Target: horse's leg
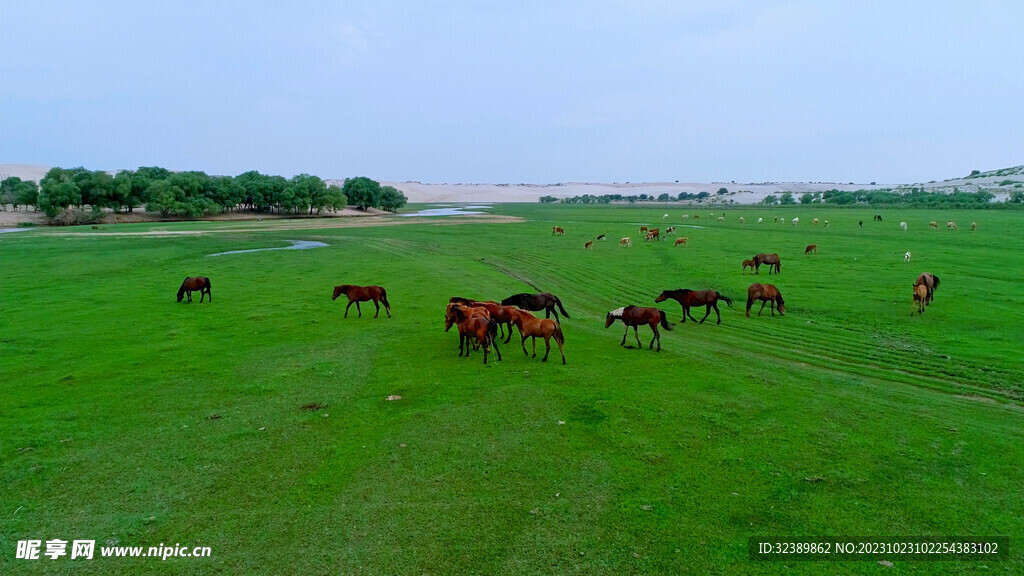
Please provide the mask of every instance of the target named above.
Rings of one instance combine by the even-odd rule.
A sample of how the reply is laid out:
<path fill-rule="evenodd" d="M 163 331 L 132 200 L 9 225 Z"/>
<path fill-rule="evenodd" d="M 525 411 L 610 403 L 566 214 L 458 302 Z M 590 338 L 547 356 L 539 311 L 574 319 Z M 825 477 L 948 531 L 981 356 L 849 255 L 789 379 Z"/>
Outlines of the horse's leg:
<path fill-rule="evenodd" d="M 703 324 L 706 319 L 710 314 L 711 308 L 711 304 L 707 304 L 706 307 L 706 312 L 705 316 L 701 319 L 700 324 Z"/>
<path fill-rule="evenodd" d="M 508 344 L 512 336 L 513 329 L 512 331 L 513 324 L 510 321 L 507 324 L 507 336 L 504 343 Z"/>
<path fill-rule="evenodd" d="M 376 299 L 373 299 L 374 306 L 375 304 L 376 312 L 374 318 L 378 318 L 380 306 L 379 305 L 378 299 L 374 298 Z"/>
<path fill-rule="evenodd" d="M 350 300 L 347 306 L 346 307 L 344 317 L 347 318 L 347 316 L 349 309 L 354 302 Z M 461 344 L 460 342 L 460 346 L 461 348 Z"/>
<path fill-rule="evenodd" d="M 772 316 L 774 316 L 775 300 L 773 299 L 769 301 L 770 303 L 770 311 Z"/>
<path fill-rule="evenodd" d="M 767 300 L 764 300 L 763 299 L 761 308 L 759 310 L 758 316 L 760 316 L 766 303 L 767 303 Z"/>
<path fill-rule="evenodd" d="M 554 315 L 555 321 L 555 322 L 560 324 L 560 320 L 557 312 L 555 309 L 554 305 L 550 305 L 547 309 L 548 310 Z"/>
<path fill-rule="evenodd" d="M 638 325 L 633 326 L 634 330 L 634 334 L 637 342 L 638 348 L 638 350 L 642 350 L 642 344 L 638 336 Z"/>
<path fill-rule="evenodd" d="M 717 305 L 717 302 L 713 302 L 712 305 L 716 313 L 717 319 L 717 324 L 721 324 L 720 310 L 719 309 Z"/>
<path fill-rule="evenodd" d="M 497 355 L 497 359 L 500 361 L 502 360 L 499 348 L 498 347 L 498 343 L 496 338 L 491 338 L 491 336 L 488 332 L 488 337 L 495 353 Z"/>
<path fill-rule="evenodd" d="M 625 329 L 623 337 L 621 343 L 620 341 L 620 346 L 624 346 L 628 333 L 629 326 L 625 324 Z"/>
<path fill-rule="evenodd" d="M 695 323 L 698 322 L 692 315 L 692 314 L 689 307 L 688 307 L 684 309 L 687 316 L 688 315 L 689 316 L 691 320 L 693 320 Z"/>
<path fill-rule="evenodd" d="M 535 359 L 537 354 L 536 351 L 536 336 L 534 335 L 535 336 L 531 336 L 533 351 L 533 355 L 531 356 Z"/>
<path fill-rule="evenodd" d="M 525 340 L 528 336 L 521 330 L 521 334 L 522 338 L 521 343 L 522 349 L 524 353 L 524 356 L 529 356 L 529 354 L 526 348 L 525 347 Z"/>
<path fill-rule="evenodd" d="M 550 336 L 546 336 L 544 337 L 546 349 L 544 357 L 543 356 L 542 362 L 546 362 L 551 349 L 550 342 Z"/>
<path fill-rule="evenodd" d="M 681 322 L 681 323 L 685 323 L 686 322 L 687 308 L 685 305 L 681 305 L 681 307 L 683 311 L 683 316 Z"/>
<path fill-rule="evenodd" d="M 361 317 L 361 310 L 360 305 L 358 300 L 355 302 L 357 307 L 358 317 L 362 318 Z"/>
<path fill-rule="evenodd" d="M 750 310 L 752 306 L 753 300 L 754 299 L 748 296 L 746 307 L 745 315 L 749 318 L 750 316 Z"/>

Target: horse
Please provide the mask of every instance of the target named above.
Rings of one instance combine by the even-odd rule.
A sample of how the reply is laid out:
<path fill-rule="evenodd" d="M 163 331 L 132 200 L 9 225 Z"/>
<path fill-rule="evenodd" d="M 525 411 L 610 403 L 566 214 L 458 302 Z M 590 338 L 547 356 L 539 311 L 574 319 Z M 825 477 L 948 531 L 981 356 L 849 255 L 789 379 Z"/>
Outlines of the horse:
<path fill-rule="evenodd" d="M 667 234 L 671 234 L 675 232 L 676 228 L 677 227 L 672 226 L 670 227 L 668 227 L 665 232 L 667 236 Z"/>
<path fill-rule="evenodd" d="M 863 220 L 859 220 L 858 224 L 859 228 L 863 228 Z"/>
<path fill-rule="evenodd" d="M 916 307 L 919 314 L 923 313 L 928 300 L 928 290 L 926 286 L 922 284 L 915 284 L 913 287 L 913 306 Z M 911 317 L 913 314 L 913 307 L 911 311 Z"/>
<path fill-rule="evenodd" d="M 689 218 L 689 215 L 687 214 L 683 214 L 681 218 L 685 220 Z"/>
<path fill-rule="evenodd" d="M 819 219 L 818 218 L 814 218 L 812 221 L 813 226 L 814 225 L 818 225 L 819 221 Z"/>
<path fill-rule="evenodd" d="M 631 247 L 632 245 L 631 239 L 628 237 L 624 237 L 620 240 L 619 245 L 619 247 Z"/>
<path fill-rule="evenodd" d="M 685 237 L 680 237 L 675 240 L 674 245 L 675 246 L 677 246 L 681 244 L 685 246 L 687 245 L 687 238 Z"/>
<path fill-rule="evenodd" d="M 804 255 L 805 254 L 806 255 L 812 253 L 816 254 L 817 252 L 817 245 L 815 244 L 809 244 L 805 249 Z"/>
<path fill-rule="evenodd" d="M 755 283 L 748 286 L 748 297 L 746 305 L 746 317 L 750 317 L 750 310 L 755 300 L 762 300 L 762 306 L 758 313 L 759 317 L 763 311 L 763 308 L 766 303 L 771 303 L 770 309 L 773 316 L 774 316 L 776 306 L 780 315 L 784 315 L 785 306 L 784 301 L 779 291 L 774 285 Z"/>
<path fill-rule="evenodd" d="M 552 235 L 564 235 L 565 231 L 564 230 L 561 226 L 553 226 L 552 233 Z"/>
<path fill-rule="evenodd" d="M 390 305 L 387 299 L 386 290 L 379 286 L 370 286 L 340 285 L 334 287 L 332 301 L 337 299 L 343 292 L 347 297 L 350 303 L 346 306 L 344 318 L 346 317 L 349 309 L 354 302 L 357 307 L 357 311 L 361 318 L 361 313 L 359 302 L 372 300 L 375 303 L 376 311 L 374 318 L 378 318 L 380 306 L 378 302 L 383 302 L 388 316 L 390 319 Z"/>
<path fill-rule="evenodd" d="M 882 217 L 879 213 L 879 215 L 874 215 L 873 219 L 876 221 L 880 222 L 882 221 Z"/>
<path fill-rule="evenodd" d="M 935 221 L 930 221 L 929 223 L 929 227 L 932 229 L 938 230 L 939 228 L 938 223 Z"/>
<path fill-rule="evenodd" d="M 602 235 L 597 236 L 596 240 L 598 241 L 602 241 L 606 240 L 606 235 L 604 234 L 600 234 Z"/>
<path fill-rule="evenodd" d="M 463 342 L 469 343 L 474 337 L 478 345 L 483 347 L 484 354 L 483 363 L 487 364 L 487 356 L 492 345 L 499 361 L 501 357 L 496 338 L 497 324 L 493 319 L 484 318 L 483 316 L 470 313 L 459 304 L 450 304 L 446 311 L 445 332 L 449 331 L 452 325 L 457 325 L 460 336 L 460 351 L 459 355 L 461 358 L 463 351 Z M 465 348 L 465 356 L 469 358 L 470 348 L 468 344 Z"/>
<path fill-rule="evenodd" d="M 639 307 L 631 305 L 607 312 L 605 328 L 609 327 L 617 320 L 621 320 L 625 326 L 624 334 L 619 346 L 624 346 L 629 327 L 633 327 L 639 350 L 643 348 L 638 335 L 638 326 L 646 324 L 652 329 L 653 336 L 648 349 L 652 349 L 656 340 L 658 344 L 657 351 L 661 351 L 660 336 L 658 328 L 659 323 L 667 330 L 672 330 L 671 326 L 668 322 L 666 313 L 656 308 Z"/>
<path fill-rule="evenodd" d="M 972 222 L 971 225 L 971 231 L 976 231 L 977 227 L 977 226 L 976 222 Z"/>
<path fill-rule="evenodd" d="M 639 232 L 641 234 L 645 234 L 648 230 L 648 226 L 644 225 L 640 227 Z"/>
<path fill-rule="evenodd" d="M 904 222 L 900 222 L 900 229 L 903 231 L 907 231 L 907 224 L 904 220 Z"/>
<path fill-rule="evenodd" d="M 545 310 L 545 318 L 549 318 L 551 314 L 554 314 L 556 322 L 560 322 L 558 314 L 555 310 L 555 306 L 567 319 L 571 317 L 564 309 L 558 297 L 549 293 L 539 293 L 535 294 L 525 293 L 519 293 L 511 296 L 501 301 L 501 306 L 514 306 L 527 311 L 534 311 Z"/>
<path fill-rule="evenodd" d="M 593 247 L 593 241 L 586 241 L 584 245 L 584 249 L 589 249 Z"/>
<path fill-rule="evenodd" d="M 186 277 L 180 287 L 177 293 L 177 302 L 181 302 L 186 295 L 189 303 L 192 303 L 192 298 L 191 293 L 194 291 L 200 291 L 201 295 L 200 303 L 202 303 L 204 298 L 208 295 L 212 303 L 211 283 L 208 277 L 198 276 L 200 277 Z"/>
<path fill-rule="evenodd" d="M 717 219 L 718 222 L 724 222 L 725 220 L 724 216 L 719 216 Z"/>
<path fill-rule="evenodd" d="M 748 260 L 743 260 L 742 265 L 742 270 L 744 274 L 745 270 L 749 267 L 753 270 L 755 266 L 754 260 L 750 259 Z"/>
<path fill-rule="evenodd" d="M 660 237 L 659 231 L 657 229 L 653 229 L 647 233 L 645 237 L 645 241 L 658 240 Z"/>
<path fill-rule="evenodd" d="M 549 319 L 539 319 L 526 311 L 517 309 L 513 313 L 513 323 L 519 330 L 522 338 L 521 343 L 524 355 L 530 356 L 525 347 L 525 341 L 527 337 L 532 338 L 533 348 L 533 357 L 536 358 L 536 337 L 544 338 L 546 349 L 542 362 L 546 362 L 551 348 L 549 339 L 553 338 L 558 346 L 564 364 L 566 364 L 564 353 L 564 336 L 559 324 Z"/>
<path fill-rule="evenodd" d="M 919 275 L 915 282 L 915 285 L 924 285 L 927 289 L 927 297 L 926 304 L 930 304 L 933 298 L 934 292 L 938 287 L 940 282 L 939 277 L 927 272 L 926 272 Z"/>
<path fill-rule="evenodd" d="M 510 340 L 512 332 L 512 317 L 515 307 L 502 305 L 493 301 L 486 301 L 472 300 L 456 297 L 452 297 L 449 302 L 484 310 L 488 313 L 488 317 L 496 321 L 502 336 L 506 337 L 505 341 L 506 343 Z M 505 332 L 507 327 L 507 337 Z"/>
<path fill-rule="evenodd" d="M 828 219 L 824 220 L 824 227 L 827 228 L 830 226 Z"/>
<path fill-rule="evenodd" d="M 739 219 L 739 223 L 742 224 L 746 223 L 745 222 L 744 216 L 743 218 L 742 215 Z"/>
<path fill-rule="evenodd" d="M 909 251 L 907 251 L 904 256 L 904 259 L 905 263 L 909 263 L 911 260 L 911 252 Z"/>
<path fill-rule="evenodd" d="M 757 255 L 753 258 L 755 266 L 755 274 L 759 274 L 759 267 L 763 264 L 768 264 L 769 268 L 768 269 L 770 275 L 774 269 L 775 273 L 780 273 L 781 269 L 781 261 L 777 253 L 766 254 L 765 252 Z"/>
<path fill-rule="evenodd" d="M 949 229 L 955 230 L 958 228 L 957 227 L 954 221 L 947 221 L 946 225 L 948 230 Z"/>
<path fill-rule="evenodd" d="M 763 217 L 759 217 L 757 221 L 758 225 L 759 224 L 763 223 Z"/>
<path fill-rule="evenodd" d="M 680 288 L 675 290 L 662 290 L 658 297 L 653 300 L 655 304 L 662 302 L 670 298 L 678 302 L 683 308 L 683 317 L 682 322 L 686 322 L 686 317 L 690 316 L 690 320 L 697 322 L 697 319 L 690 315 L 690 307 L 695 306 L 704 306 L 704 316 L 699 323 L 703 324 L 711 314 L 711 309 L 715 308 L 715 314 L 718 318 L 718 324 L 722 324 L 722 313 L 718 311 L 718 299 L 724 300 L 732 309 L 732 299 L 713 290 L 691 290 L 687 288 Z"/>

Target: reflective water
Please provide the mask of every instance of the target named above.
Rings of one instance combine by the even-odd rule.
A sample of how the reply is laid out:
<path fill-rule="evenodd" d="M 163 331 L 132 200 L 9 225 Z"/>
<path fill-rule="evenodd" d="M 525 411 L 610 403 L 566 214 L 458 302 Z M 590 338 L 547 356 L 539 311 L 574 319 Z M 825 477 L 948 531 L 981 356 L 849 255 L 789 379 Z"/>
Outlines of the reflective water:
<path fill-rule="evenodd" d="M 214 254 L 210 254 L 207 256 L 216 256 L 264 251 L 277 250 L 294 250 L 309 249 L 329 246 L 329 244 L 323 242 L 302 240 L 298 241 L 294 240 L 287 240 L 292 244 L 291 246 L 283 247 L 252 249 L 228 251 Z"/>

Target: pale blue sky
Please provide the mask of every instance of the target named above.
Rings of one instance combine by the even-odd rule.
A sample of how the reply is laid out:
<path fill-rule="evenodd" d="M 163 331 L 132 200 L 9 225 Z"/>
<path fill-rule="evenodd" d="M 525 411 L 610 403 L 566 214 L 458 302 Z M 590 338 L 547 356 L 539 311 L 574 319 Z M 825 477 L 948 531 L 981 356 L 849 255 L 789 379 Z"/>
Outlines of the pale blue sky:
<path fill-rule="evenodd" d="M 305 171 L 325 177 L 364 175 L 383 180 L 513 183 L 683 181 L 818 181 L 911 183 L 1024 163 L 1024 2 L 850 2 L 728 1 L 350 2 L 88 1 L 5 0 L 0 7 L 0 162 L 116 169 L 152 165 L 234 175 L 250 169 L 288 176 Z"/>

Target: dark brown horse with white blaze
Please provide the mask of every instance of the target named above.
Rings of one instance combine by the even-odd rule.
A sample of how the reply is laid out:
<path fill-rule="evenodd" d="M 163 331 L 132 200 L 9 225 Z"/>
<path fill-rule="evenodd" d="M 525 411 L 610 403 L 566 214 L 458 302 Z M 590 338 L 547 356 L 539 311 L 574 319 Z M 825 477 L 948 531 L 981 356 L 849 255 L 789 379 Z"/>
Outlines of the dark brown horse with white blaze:
<path fill-rule="evenodd" d="M 487 364 L 487 356 L 492 346 L 500 362 L 501 356 L 497 344 L 497 325 L 494 320 L 482 315 L 475 314 L 458 304 L 449 304 L 446 311 L 445 332 L 449 331 L 453 325 L 457 325 L 460 336 L 460 347 L 459 356 L 463 356 L 463 346 L 465 342 L 465 355 L 468 359 L 470 352 L 470 345 L 475 339 L 475 343 L 483 347 L 484 353 L 483 363 Z"/>
<path fill-rule="evenodd" d="M 619 346 L 624 346 L 629 328 L 633 327 L 638 349 L 643 349 L 638 334 L 638 326 L 647 325 L 652 329 L 653 335 L 649 348 L 653 348 L 656 340 L 658 344 L 657 351 L 661 351 L 660 334 L 658 328 L 659 324 L 668 331 L 672 329 L 667 320 L 667 313 L 656 308 L 640 307 L 631 305 L 607 312 L 605 328 L 609 327 L 617 320 L 621 320 L 625 326 L 624 334 Z"/>
<path fill-rule="evenodd" d="M 927 289 L 927 295 L 926 304 L 930 304 L 933 298 L 934 292 L 939 287 L 939 278 L 931 273 L 925 272 L 920 275 L 916 280 L 914 285 L 924 285 Z"/>
<path fill-rule="evenodd" d="M 760 316 L 766 303 L 771 303 L 770 311 L 774 317 L 776 306 L 780 315 L 784 315 L 785 306 L 783 298 L 780 292 L 774 285 L 755 283 L 748 286 L 748 297 L 746 307 L 746 316 L 750 318 L 750 310 L 754 302 L 758 300 L 763 302 L 758 314 Z"/>
<path fill-rule="evenodd" d="M 759 267 L 763 264 L 767 264 L 769 267 L 769 274 L 771 274 L 773 270 L 778 274 L 781 270 L 781 260 L 777 253 L 766 254 L 765 252 L 757 255 L 753 258 L 755 267 L 755 274 L 759 274 Z"/>
<path fill-rule="evenodd" d="M 201 277 L 186 277 L 179 289 L 177 293 L 177 302 L 181 302 L 187 294 L 187 300 L 190 304 L 192 300 L 191 292 L 195 291 L 200 291 L 202 304 L 204 297 L 208 295 L 212 303 L 211 284 L 209 278 L 200 276 Z"/>
<path fill-rule="evenodd" d="M 556 322 L 559 322 L 558 314 L 555 310 L 556 306 L 564 317 L 570 318 L 569 314 L 565 311 L 558 297 L 550 293 L 519 293 L 511 296 L 501 301 L 501 306 L 514 306 L 523 310 L 532 311 L 545 310 L 545 318 L 550 318 L 550 314 L 554 314 Z"/>
<path fill-rule="evenodd" d="M 379 286 L 369 286 L 341 285 L 334 287 L 332 300 L 336 300 L 341 294 L 345 294 L 350 302 L 346 306 L 344 318 L 346 317 L 349 309 L 354 302 L 357 307 L 357 311 L 361 318 L 361 311 L 359 302 L 372 300 L 376 308 L 376 312 L 374 318 L 378 318 L 380 306 L 378 302 L 383 302 L 388 316 L 390 319 L 390 305 L 387 299 L 386 290 Z"/>
<path fill-rule="evenodd" d="M 564 336 L 559 324 L 548 318 L 542 319 L 535 317 L 527 311 L 516 309 L 513 314 L 513 324 L 519 329 L 521 336 L 521 344 L 525 355 L 529 355 L 525 347 L 525 341 L 527 337 L 532 338 L 533 350 L 533 357 L 536 358 L 536 339 L 540 337 L 544 338 L 546 349 L 542 362 L 546 362 L 550 352 L 550 339 L 554 339 L 559 349 L 564 364 L 566 364 L 564 353 Z"/>
<path fill-rule="evenodd" d="M 729 307 L 733 307 L 732 300 L 714 290 L 704 290 L 696 291 L 688 289 L 677 289 L 675 290 L 665 290 L 655 299 L 655 303 L 660 303 L 670 298 L 675 300 L 681 304 L 683 311 L 682 323 L 686 321 L 687 315 L 693 321 L 698 322 L 689 312 L 690 307 L 702 305 L 706 307 L 706 314 L 698 323 L 703 323 L 709 315 L 713 307 L 717 317 L 717 324 L 721 323 L 720 312 L 716 302 L 721 298 Z"/>

